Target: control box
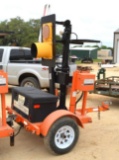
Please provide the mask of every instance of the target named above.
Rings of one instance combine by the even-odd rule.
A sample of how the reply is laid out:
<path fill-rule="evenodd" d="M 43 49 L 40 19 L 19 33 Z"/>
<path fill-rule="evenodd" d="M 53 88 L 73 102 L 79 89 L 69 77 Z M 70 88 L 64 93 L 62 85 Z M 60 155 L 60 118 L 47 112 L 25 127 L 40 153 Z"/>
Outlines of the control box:
<path fill-rule="evenodd" d="M 95 75 L 90 73 L 79 73 L 78 75 L 78 79 L 77 88 L 82 91 L 89 91 L 94 90 L 94 89 Z"/>
<path fill-rule="evenodd" d="M 42 91 L 33 87 L 14 87 L 12 90 L 12 108 L 18 113 L 31 122 L 39 122 L 43 121 L 46 116 L 52 112 L 56 110 L 56 104 L 58 97 L 49 93 Z"/>

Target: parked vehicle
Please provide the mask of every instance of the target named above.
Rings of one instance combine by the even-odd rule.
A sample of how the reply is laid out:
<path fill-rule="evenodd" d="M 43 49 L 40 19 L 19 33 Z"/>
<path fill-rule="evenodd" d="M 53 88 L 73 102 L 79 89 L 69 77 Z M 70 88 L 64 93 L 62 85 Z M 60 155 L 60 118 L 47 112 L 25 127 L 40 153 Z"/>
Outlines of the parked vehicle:
<path fill-rule="evenodd" d="M 13 46 L 1 46 L 0 49 L 0 65 L 3 70 L 8 73 L 8 83 L 9 85 L 22 86 L 30 86 L 38 88 L 49 88 L 49 71 L 47 66 L 43 66 L 40 59 L 33 59 L 31 53 L 30 48 Z M 76 64 L 71 62 L 70 66 L 69 64 L 70 70 L 70 75 L 72 78 L 73 73 L 76 69 Z M 56 68 L 57 66 L 58 68 L 59 64 L 58 62 L 58 66 L 56 62 Z"/>

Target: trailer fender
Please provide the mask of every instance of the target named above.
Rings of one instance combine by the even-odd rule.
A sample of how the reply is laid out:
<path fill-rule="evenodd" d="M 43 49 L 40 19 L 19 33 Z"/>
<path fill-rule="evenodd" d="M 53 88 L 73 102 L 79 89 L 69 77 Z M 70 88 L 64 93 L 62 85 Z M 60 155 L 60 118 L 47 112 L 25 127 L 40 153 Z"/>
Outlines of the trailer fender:
<path fill-rule="evenodd" d="M 79 118 L 74 114 L 73 113 L 66 110 L 59 110 L 55 111 L 48 115 L 44 120 L 41 125 L 41 134 L 44 136 L 46 136 L 50 128 L 56 120 L 61 119 L 59 118 L 63 117 L 67 116 L 72 118 L 76 120 L 77 124 L 83 128 L 84 128 L 83 124 Z"/>

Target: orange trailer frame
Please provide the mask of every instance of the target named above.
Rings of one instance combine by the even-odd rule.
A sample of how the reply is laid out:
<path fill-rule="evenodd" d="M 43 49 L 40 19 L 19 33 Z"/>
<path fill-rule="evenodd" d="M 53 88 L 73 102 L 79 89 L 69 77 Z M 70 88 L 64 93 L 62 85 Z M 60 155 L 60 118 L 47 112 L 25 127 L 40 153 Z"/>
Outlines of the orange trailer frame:
<path fill-rule="evenodd" d="M 84 124 L 92 122 L 92 121 L 91 117 L 87 116 L 87 113 L 97 111 L 104 111 L 109 109 L 108 105 L 104 103 L 102 103 L 102 105 L 98 107 L 93 107 L 87 108 L 86 105 L 88 91 L 93 90 L 94 88 L 94 81 L 95 77 L 93 74 L 87 73 L 82 73 L 78 70 L 77 69 L 74 73 L 73 78 L 71 92 L 70 99 L 70 103 L 68 108 L 67 109 L 58 109 L 54 111 L 47 116 L 45 118 L 42 122 L 32 123 L 25 118 L 10 107 L 6 107 L 5 100 L 5 95 L 8 91 L 7 78 L 7 74 L 2 71 L 0 71 L 1 79 L 0 78 L 0 83 L 5 83 L 0 86 L 1 98 L 1 109 L 2 117 L 0 120 L 0 138 L 6 137 L 10 137 L 10 145 L 13 146 L 14 144 L 14 130 L 8 123 L 7 125 L 6 116 L 6 110 L 8 113 L 8 115 L 12 117 L 14 121 L 18 123 L 18 124 L 22 124 L 26 130 L 32 133 L 37 135 L 41 135 L 47 139 L 47 137 L 51 131 L 53 127 L 54 125 L 55 127 L 56 122 L 60 122 L 61 124 L 61 119 L 65 118 L 66 116 L 67 118 L 69 117 L 71 122 L 73 122 L 73 120 L 76 122 L 75 125 L 84 128 Z M 82 105 L 80 109 L 76 109 L 76 94 L 77 90 L 80 90 L 84 92 L 82 101 Z M 65 150 L 65 149 L 60 152 L 60 150 L 57 150 L 56 153 L 61 154 L 68 152 L 70 149 L 70 148 Z M 60 136 L 65 138 L 65 134 L 68 134 L 66 133 L 62 133 Z M 70 146 L 73 147 L 73 146 L 74 145 Z M 69 140 L 70 142 L 70 137 Z M 60 142 L 55 142 L 58 143 Z"/>
<path fill-rule="evenodd" d="M 6 73 L 2 70 L 0 70 L 0 85 L 1 101 L 1 111 L 0 126 L 0 138 L 7 137 L 9 136 L 10 138 L 10 144 L 11 146 L 14 145 L 13 141 L 14 133 L 14 129 L 7 124 L 6 117 L 6 104 L 5 95 L 8 91 L 8 80 L 7 73 Z"/>
<path fill-rule="evenodd" d="M 38 135 L 42 134 L 41 135 L 45 136 L 47 135 L 50 128 L 56 120 L 61 119 L 59 118 L 67 116 L 76 120 L 77 124 L 82 127 L 84 127 L 84 123 L 88 123 L 92 122 L 91 116 L 90 118 L 86 113 L 98 111 L 97 112 L 108 110 L 109 108 L 108 104 L 107 104 L 103 102 L 101 106 L 95 107 L 86 107 L 87 97 L 88 92 L 94 89 L 94 83 L 95 75 L 92 74 L 87 72 L 83 73 L 82 73 L 78 70 L 77 69 L 74 73 L 73 78 L 71 92 L 70 98 L 70 102 L 69 106 L 67 110 L 63 109 L 57 110 L 49 114 L 43 121 L 43 122 L 32 123 L 30 122 L 15 111 L 10 107 L 6 107 L 7 110 L 9 114 L 15 115 L 15 119 L 14 120 L 18 123 L 22 123 L 27 131 L 29 131 Z M 80 109 L 76 109 L 76 94 L 77 90 L 83 91 L 84 92 L 82 101 L 82 105 Z"/>

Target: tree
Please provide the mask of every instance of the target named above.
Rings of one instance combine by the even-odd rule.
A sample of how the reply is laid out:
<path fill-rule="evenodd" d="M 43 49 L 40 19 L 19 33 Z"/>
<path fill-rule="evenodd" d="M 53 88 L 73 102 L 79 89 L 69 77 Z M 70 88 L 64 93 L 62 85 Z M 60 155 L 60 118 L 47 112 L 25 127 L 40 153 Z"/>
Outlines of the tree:
<path fill-rule="evenodd" d="M 63 44 L 59 43 L 56 43 L 56 55 L 58 55 L 62 54 L 62 50 Z M 59 35 L 56 35 L 56 40 L 60 40 L 61 39 Z"/>
<path fill-rule="evenodd" d="M 26 22 L 22 19 L 19 17 L 14 18 L 10 19 L 10 21 L 4 20 L 6 21 L 1 22 L 0 25 L 1 30 L 6 31 L 13 31 L 14 33 L 14 34 L 7 36 L 2 40 L 0 41 L 0 45 L 10 45 L 14 43 L 15 43 L 20 46 L 25 46 L 30 47 L 31 45 L 31 43 L 35 42 L 33 41 L 38 41 L 38 36 L 40 25 L 40 19 L 35 20 L 33 19 L 32 19 L 27 22 Z"/>

